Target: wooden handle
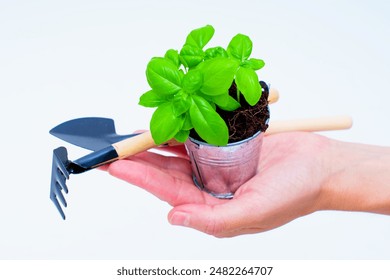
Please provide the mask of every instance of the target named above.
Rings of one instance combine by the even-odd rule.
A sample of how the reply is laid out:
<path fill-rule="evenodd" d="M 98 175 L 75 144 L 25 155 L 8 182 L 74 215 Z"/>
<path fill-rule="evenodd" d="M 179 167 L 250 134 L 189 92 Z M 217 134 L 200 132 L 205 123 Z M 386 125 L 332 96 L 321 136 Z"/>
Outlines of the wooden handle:
<path fill-rule="evenodd" d="M 348 116 L 334 116 L 332 117 L 326 117 L 303 119 L 298 120 L 276 121 L 271 122 L 265 134 L 265 135 L 269 135 L 283 132 L 300 131 L 312 132 L 319 131 L 349 129 L 352 125 L 352 119 Z M 153 148 L 157 147 L 152 138 L 150 131 L 146 132 L 131 138 L 129 138 L 113 144 L 113 146 L 117 152 L 120 158 L 128 157 L 147 150 Z M 173 139 L 169 141 L 169 146 L 183 145 Z"/>
<path fill-rule="evenodd" d="M 334 116 L 330 117 L 324 117 L 304 119 L 297 120 L 279 121 L 271 121 L 269 127 L 265 133 L 267 135 L 283 132 L 296 131 L 305 131 L 310 132 L 321 131 L 334 130 L 349 129 L 352 125 L 352 118 L 349 116 Z"/>
<path fill-rule="evenodd" d="M 111 145 L 115 148 L 115 149 L 118 155 L 119 160 L 120 159 L 134 155 L 152 148 L 156 147 L 156 145 L 153 139 L 150 131 L 146 131 L 146 132 L 140 134 L 136 136 L 117 142 Z"/>
<path fill-rule="evenodd" d="M 269 90 L 268 103 L 271 104 L 276 103 L 279 99 L 279 93 L 277 89 L 272 88 Z"/>

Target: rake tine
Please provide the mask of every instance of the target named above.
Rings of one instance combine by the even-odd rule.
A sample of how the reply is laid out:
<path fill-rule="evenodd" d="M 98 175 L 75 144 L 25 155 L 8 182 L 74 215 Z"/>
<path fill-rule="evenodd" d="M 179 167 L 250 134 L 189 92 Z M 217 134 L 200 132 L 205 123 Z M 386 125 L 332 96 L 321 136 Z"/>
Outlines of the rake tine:
<path fill-rule="evenodd" d="M 57 199 L 55 194 L 53 192 L 50 196 L 50 198 L 53 202 L 63 219 L 64 220 L 66 219 L 65 215 Z"/>
<path fill-rule="evenodd" d="M 66 185 L 66 181 L 69 177 L 69 173 L 67 169 L 67 166 L 69 162 L 67 155 L 67 150 L 63 147 L 59 147 L 53 151 L 52 175 L 51 182 L 50 195 L 50 199 L 52 200 L 63 219 L 65 220 L 65 215 L 58 200 L 60 200 L 61 204 L 65 207 L 67 207 L 67 203 L 63 194 L 62 193 L 62 189 L 68 194 L 68 189 Z"/>
<path fill-rule="evenodd" d="M 60 148 L 56 148 L 53 152 L 53 164 L 56 163 L 53 166 L 53 169 L 56 164 L 56 166 L 58 171 L 67 179 L 69 179 L 69 173 L 67 170 L 67 166 L 69 162 L 68 157 L 67 151 L 65 147 L 58 147 Z"/>
<path fill-rule="evenodd" d="M 63 206 L 66 207 L 67 207 L 67 203 L 64 196 L 61 191 L 58 183 L 56 187 L 57 189 L 57 191 L 55 193 L 58 198 Z"/>
<path fill-rule="evenodd" d="M 57 186 L 58 184 L 58 189 L 60 190 L 64 190 L 66 194 L 67 192 L 68 194 L 68 189 L 66 185 L 66 181 L 67 179 L 62 171 L 58 168 L 57 167 L 57 172 L 58 174 L 56 182 Z"/>

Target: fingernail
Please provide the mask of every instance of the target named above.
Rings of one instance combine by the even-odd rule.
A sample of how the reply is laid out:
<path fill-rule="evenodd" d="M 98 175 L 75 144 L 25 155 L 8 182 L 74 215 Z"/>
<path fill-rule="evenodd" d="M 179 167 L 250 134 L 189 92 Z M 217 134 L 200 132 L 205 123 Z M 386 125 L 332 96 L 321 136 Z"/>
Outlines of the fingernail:
<path fill-rule="evenodd" d="M 172 216 L 171 215 L 170 222 L 172 225 L 187 226 L 189 225 L 189 220 L 190 218 L 188 214 L 183 212 L 175 212 Z"/>

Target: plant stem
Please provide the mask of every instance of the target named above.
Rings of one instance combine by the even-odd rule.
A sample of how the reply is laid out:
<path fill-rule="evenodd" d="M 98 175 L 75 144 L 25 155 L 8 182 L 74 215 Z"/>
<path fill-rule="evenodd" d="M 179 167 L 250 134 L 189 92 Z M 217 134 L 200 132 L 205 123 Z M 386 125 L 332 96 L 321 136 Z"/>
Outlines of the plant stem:
<path fill-rule="evenodd" d="M 240 102 L 240 92 L 237 86 L 236 87 L 237 101 L 239 104 Z"/>

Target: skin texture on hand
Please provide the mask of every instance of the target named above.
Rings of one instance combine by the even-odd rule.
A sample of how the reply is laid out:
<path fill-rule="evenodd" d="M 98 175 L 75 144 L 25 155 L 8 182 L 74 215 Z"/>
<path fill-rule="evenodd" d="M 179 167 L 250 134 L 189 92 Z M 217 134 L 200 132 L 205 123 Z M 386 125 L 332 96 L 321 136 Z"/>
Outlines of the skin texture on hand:
<path fill-rule="evenodd" d="M 190 163 L 184 146 L 164 148 L 174 155 L 169 156 L 148 152 L 141 153 L 128 159 L 116 161 L 104 167 L 110 174 L 144 189 L 173 206 L 168 215 L 168 219 L 171 224 L 189 227 L 217 237 L 230 237 L 245 234 L 263 232 L 283 225 L 297 218 L 320 210 L 335 209 L 342 210 L 371 211 L 375 212 L 377 206 L 377 200 L 373 200 L 372 204 L 365 204 L 364 198 L 367 187 L 360 191 L 353 189 L 360 187 L 357 183 L 350 180 L 352 176 L 347 167 L 351 160 L 356 160 L 355 151 L 359 151 L 362 147 L 351 147 L 344 143 L 311 133 L 294 132 L 267 136 L 264 140 L 257 174 L 250 180 L 239 188 L 231 200 L 218 199 L 198 189 L 193 183 Z M 383 187 L 387 194 L 381 203 L 383 209 L 376 212 L 385 213 L 389 211 L 390 189 Z M 356 194 L 352 198 L 360 198 L 356 206 L 356 200 L 351 200 L 350 191 Z M 390 163 L 390 156 L 386 158 Z"/>
<path fill-rule="evenodd" d="M 324 202 L 323 209 L 337 210 L 360 211 L 390 215 L 390 148 L 377 146 L 353 143 L 348 143 L 337 141 L 333 141 L 333 145 L 329 151 L 331 166 L 331 175 L 327 183 L 323 187 L 323 192 Z"/>

